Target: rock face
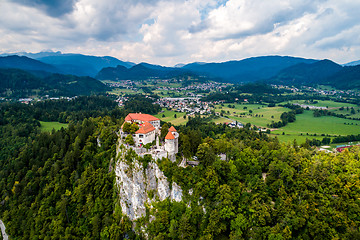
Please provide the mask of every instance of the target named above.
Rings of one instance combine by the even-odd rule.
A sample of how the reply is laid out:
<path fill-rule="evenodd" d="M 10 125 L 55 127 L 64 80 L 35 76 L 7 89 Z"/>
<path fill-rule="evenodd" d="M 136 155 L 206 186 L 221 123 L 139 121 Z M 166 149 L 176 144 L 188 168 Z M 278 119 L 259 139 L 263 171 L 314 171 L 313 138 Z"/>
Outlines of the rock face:
<path fill-rule="evenodd" d="M 146 215 L 146 206 L 150 207 L 152 202 L 157 201 L 162 201 L 169 197 L 172 201 L 176 201 L 178 202 L 182 200 L 182 189 L 174 181 L 170 189 L 167 178 L 155 162 L 150 162 L 145 170 L 143 166 L 139 161 L 135 159 L 129 165 L 122 155 L 116 165 L 115 171 L 116 175 L 116 184 L 118 188 L 120 196 L 120 204 L 122 208 L 122 212 L 128 216 L 131 221 L 135 220 Z"/>

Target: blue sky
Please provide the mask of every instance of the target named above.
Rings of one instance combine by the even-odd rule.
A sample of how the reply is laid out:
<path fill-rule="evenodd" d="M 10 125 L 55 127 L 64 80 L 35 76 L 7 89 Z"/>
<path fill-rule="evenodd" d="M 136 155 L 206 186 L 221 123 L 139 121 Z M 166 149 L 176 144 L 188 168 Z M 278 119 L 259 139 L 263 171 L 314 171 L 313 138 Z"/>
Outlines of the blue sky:
<path fill-rule="evenodd" d="M 19 52 L 37 52 L 47 50 L 77 53 L 102 56 L 109 55 L 127 61 L 152 63 L 170 66 L 179 63 L 186 63 L 199 61 L 214 62 L 243 59 L 248 57 L 268 55 L 285 55 L 321 59 L 330 59 L 338 63 L 345 63 L 360 59 L 360 1 L 346 0 L 224 0 L 220 1 L 208 0 L 173 0 L 169 1 L 151 0 L 51 0 L 0 0 L 0 53 Z"/>

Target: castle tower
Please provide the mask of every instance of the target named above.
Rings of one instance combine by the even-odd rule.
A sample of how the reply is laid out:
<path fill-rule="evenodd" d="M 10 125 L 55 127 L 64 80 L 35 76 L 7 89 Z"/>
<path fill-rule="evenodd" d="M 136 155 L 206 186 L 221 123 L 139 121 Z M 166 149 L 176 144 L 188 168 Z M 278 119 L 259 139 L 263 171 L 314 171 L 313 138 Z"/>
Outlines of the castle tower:
<path fill-rule="evenodd" d="M 175 154 L 178 153 L 178 139 L 179 135 L 174 127 L 173 126 L 169 128 L 169 132 L 167 134 L 165 138 L 165 151 L 169 152 L 168 153 L 169 158 L 173 161 L 175 161 Z"/>
<path fill-rule="evenodd" d="M 178 135 L 177 131 L 174 126 L 172 126 L 169 128 L 169 132 L 171 132 L 175 139 L 174 143 L 175 153 L 178 153 L 178 143 L 179 133 Z"/>

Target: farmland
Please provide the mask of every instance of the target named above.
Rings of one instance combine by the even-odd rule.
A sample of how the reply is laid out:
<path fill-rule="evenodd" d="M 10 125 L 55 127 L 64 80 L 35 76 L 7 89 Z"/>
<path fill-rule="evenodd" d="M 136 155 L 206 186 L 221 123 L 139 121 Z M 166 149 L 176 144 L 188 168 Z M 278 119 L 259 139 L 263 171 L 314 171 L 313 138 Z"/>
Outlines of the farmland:
<path fill-rule="evenodd" d="M 318 138 L 319 136 L 323 137 L 326 135 L 345 135 L 358 134 L 360 131 L 360 121 L 339 118 L 332 116 L 313 117 L 313 111 L 305 110 L 303 114 L 296 115 L 297 120 L 279 129 L 272 132 L 273 134 L 280 134 L 285 133 L 285 136 L 279 135 L 279 139 L 287 141 L 288 140 L 295 138 L 298 140 L 305 140 L 305 138 Z"/>
<path fill-rule="evenodd" d="M 222 114 L 227 117 L 231 119 L 235 120 L 244 124 L 249 123 L 261 127 L 265 127 L 273 121 L 280 121 L 280 117 L 283 112 L 291 111 L 289 109 L 282 107 L 267 107 L 267 105 L 255 104 L 222 104 L 225 106 L 217 105 L 215 107 L 215 112 Z"/>

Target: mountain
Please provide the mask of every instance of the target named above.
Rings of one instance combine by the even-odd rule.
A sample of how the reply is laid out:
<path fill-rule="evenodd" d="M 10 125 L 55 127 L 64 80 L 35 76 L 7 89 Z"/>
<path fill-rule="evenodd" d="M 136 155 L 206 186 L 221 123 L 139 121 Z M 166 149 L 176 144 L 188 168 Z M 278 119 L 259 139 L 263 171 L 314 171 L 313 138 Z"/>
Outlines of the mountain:
<path fill-rule="evenodd" d="M 61 55 L 46 56 L 37 58 L 37 60 L 41 61 L 45 63 L 53 65 L 60 69 L 65 73 L 80 76 L 88 76 L 95 77 L 98 72 L 103 68 L 108 67 L 115 67 L 119 65 L 123 66 L 127 68 L 134 66 L 136 64 L 129 62 L 124 62 L 113 57 L 105 56 L 104 57 L 90 56 L 79 54 L 59 54 Z"/>
<path fill-rule="evenodd" d="M 353 66 L 360 65 L 360 60 L 356 61 L 355 61 L 344 64 L 343 66 Z"/>
<path fill-rule="evenodd" d="M 104 92 L 109 89 L 108 87 L 96 79 L 89 77 L 81 77 L 70 75 L 54 74 L 48 75 L 42 78 L 20 69 L 15 69 L 0 69 L 0 96 L 22 97 L 35 95 L 44 96 L 42 95 L 59 96 L 64 96 L 87 95 Z"/>
<path fill-rule="evenodd" d="M 58 56 L 62 54 L 60 51 L 55 52 L 51 51 L 41 51 L 43 52 L 35 53 L 22 52 L 10 53 L 6 53 L 0 54 L 0 56 L 7 56 L 14 55 L 21 56 L 25 56 L 29 58 L 36 59 L 43 57 L 52 56 Z"/>
<path fill-rule="evenodd" d="M 352 89 L 357 88 L 355 89 L 360 89 L 360 65 L 355 65 L 357 66 L 349 66 L 343 67 L 340 71 L 329 77 L 325 80 L 325 83 L 330 85 L 338 89 Z"/>
<path fill-rule="evenodd" d="M 43 79 L 44 82 L 48 85 L 61 90 L 69 95 L 88 95 L 108 91 L 108 87 L 99 81 L 91 77 L 85 76 L 80 77 L 78 76 L 70 75 L 54 74 L 50 76 Z"/>
<path fill-rule="evenodd" d="M 40 61 L 23 56 L 11 55 L 13 56 L 10 56 L 0 57 L 0 68 L 13 68 L 25 70 L 30 71 L 40 71 L 51 72 L 56 73 L 54 72 L 59 72 L 60 70 L 53 66 L 49 64 L 44 63 Z"/>
<path fill-rule="evenodd" d="M 324 82 L 327 78 L 342 70 L 342 66 L 333 62 L 329 60 L 322 60 L 317 62 L 309 64 L 305 63 L 300 63 L 282 70 L 276 75 L 268 80 L 267 82 L 288 85 L 318 84 Z"/>
<path fill-rule="evenodd" d="M 29 73 L 25 71 L 18 69 L 0 69 L 0 93 L 9 89 L 13 91 L 20 90 L 39 89 L 37 88 L 45 87 L 45 85 L 40 79 Z"/>
<path fill-rule="evenodd" d="M 185 65 L 182 69 L 186 69 L 201 75 L 206 75 L 210 77 L 220 78 L 234 83 L 245 82 L 251 82 L 269 78 L 275 75 L 280 71 L 288 67 L 301 63 L 313 63 L 318 60 L 299 58 L 284 56 L 263 56 L 259 57 L 248 58 L 243 60 L 237 61 L 231 61 L 220 63 L 193 63 Z"/>
<path fill-rule="evenodd" d="M 102 80 L 143 80 L 151 78 L 169 78 L 181 76 L 186 75 L 193 75 L 189 70 L 185 70 L 180 68 L 173 68 L 165 67 L 157 65 L 153 65 L 146 63 L 140 63 L 128 69 L 128 68 L 119 65 L 115 68 L 113 67 L 103 68 L 98 74 L 95 78 Z"/>

